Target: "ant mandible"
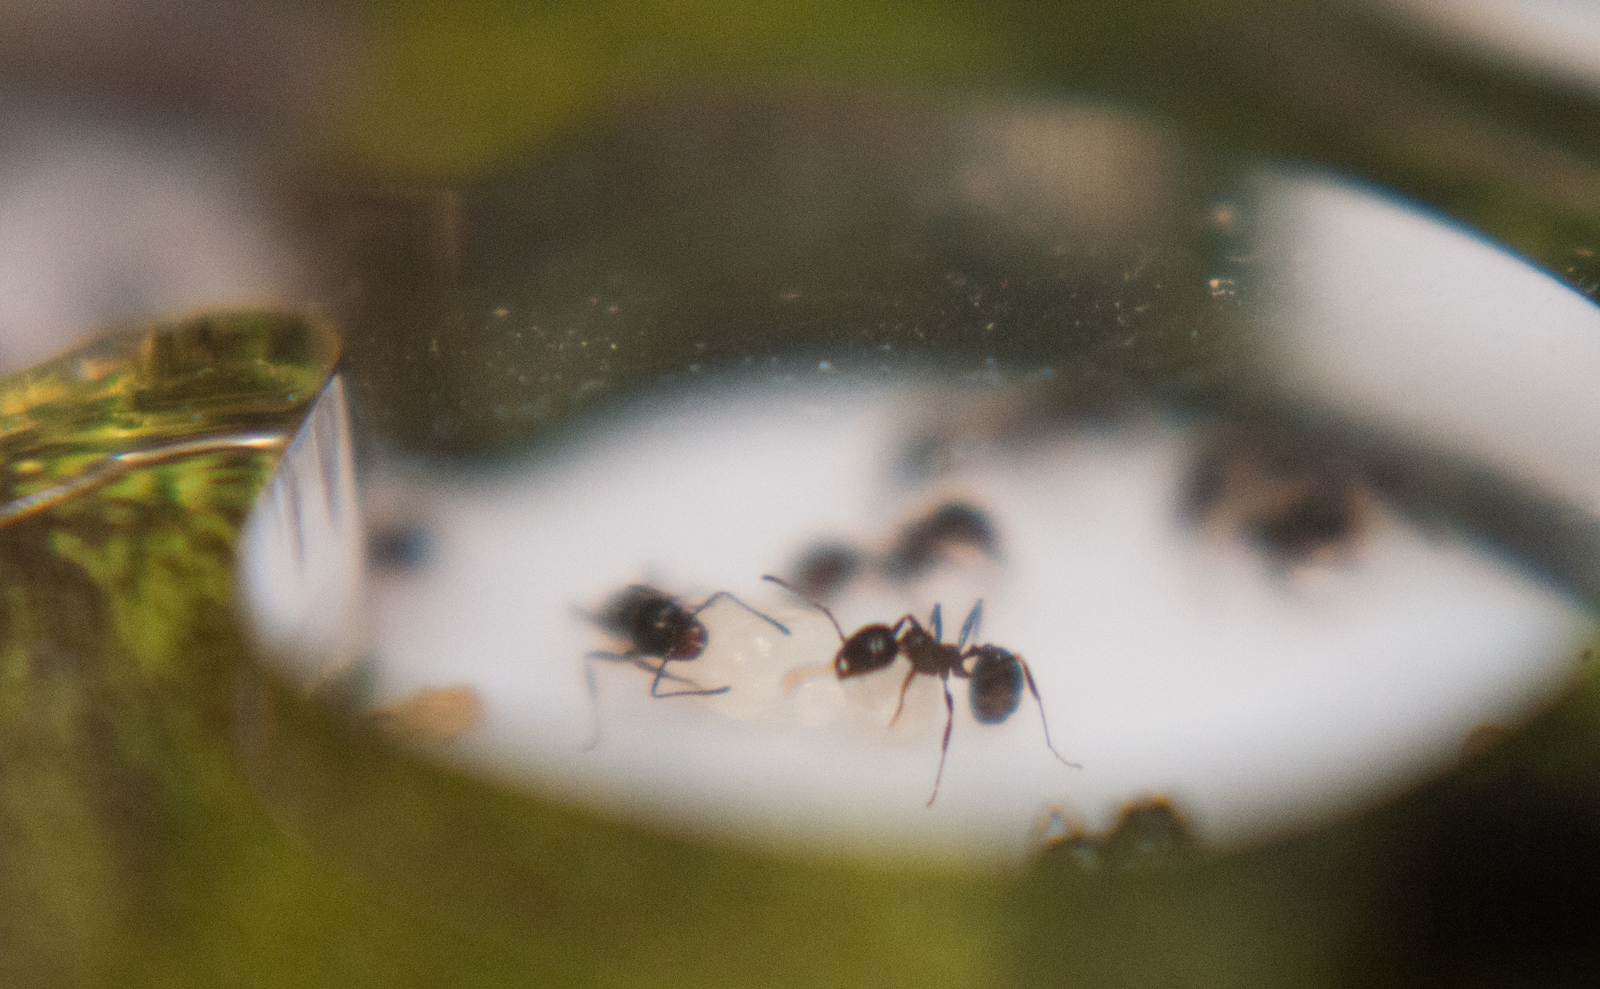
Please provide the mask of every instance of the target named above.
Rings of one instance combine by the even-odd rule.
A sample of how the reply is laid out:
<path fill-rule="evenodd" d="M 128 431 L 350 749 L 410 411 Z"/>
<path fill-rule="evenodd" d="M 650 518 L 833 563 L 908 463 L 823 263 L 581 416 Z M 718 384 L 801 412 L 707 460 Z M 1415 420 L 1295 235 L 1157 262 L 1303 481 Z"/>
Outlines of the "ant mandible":
<path fill-rule="evenodd" d="M 1062 764 L 1081 769 L 1080 765 L 1065 759 L 1052 745 L 1041 697 L 1026 662 L 1019 656 L 992 644 L 966 644 L 976 636 L 982 613 L 982 600 L 975 603 L 963 624 L 956 644 L 943 643 L 941 605 L 935 604 L 930 616 L 931 632 L 924 628 L 913 614 L 905 614 L 893 625 L 877 624 L 865 625 L 847 638 L 833 613 L 819 602 L 805 596 L 781 578 L 767 574 L 762 578 L 786 588 L 828 617 L 841 640 L 841 647 L 834 657 L 833 670 L 840 680 L 877 671 L 890 665 L 898 655 L 905 655 L 911 664 L 901 688 L 891 726 L 899 719 L 911 681 L 920 674 L 939 678 L 948 710 L 935 786 L 926 805 L 931 807 L 937 796 L 953 726 L 954 701 L 948 683 L 950 675 L 969 680 L 969 700 L 975 719 L 984 724 L 1002 723 L 1018 708 L 1024 684 L 1038 706 L 1047 747 Z M 976 660 L 970 671 L 965 664 L 968 659 Z"/>
<path fill-rule="evenodd" d="M 691 680 L 666 671 L 669 662 L 694 660 L 704 652 L 709 640 L 708 631 L 697 616 L 719 600 L 727 599 L 772 625 L 785 635 L 791 634 L 787 627 L 745 603 L 728 591 L 718 591 L 690 609 L 671 595 L 647 585 L 634 584 L 615 595 L 600 614 L 587 616 L 607 632 L 627 641 L 630 648 L 620 653 L 597 650 L 586 654 L 585 670 L 591 701 L 598 697 L 592 661 L 596 659 L 628 663 L 655 674 L 651 687 L 651 696 L 660 698 L 677 696 L 716 695 L 728 692 L 732 686 L 708 689 Z M 661 692 L 662 680 L 688 685 L 689 689 Z M 596 738 L 585 748 L 591 748 L 598 742 L 598 724 Z"/>

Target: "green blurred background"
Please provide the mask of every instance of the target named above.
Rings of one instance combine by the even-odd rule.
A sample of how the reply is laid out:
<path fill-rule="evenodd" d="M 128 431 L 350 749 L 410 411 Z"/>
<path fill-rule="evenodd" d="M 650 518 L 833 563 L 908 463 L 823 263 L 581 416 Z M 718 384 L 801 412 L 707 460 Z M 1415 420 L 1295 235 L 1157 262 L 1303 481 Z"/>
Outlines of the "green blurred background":
<path fill-rule="evenodd" d="M 407 985 L 896 986 L 1591 985 L 1600 955 L 1600 690 L 1585 680 L 1554 710 L 1404 799 L 1263 847 L 1220 855 L 1192 851 L 1180 840 L 1109 840 L 1096 869 L 1061 844 L 1016 872 L 804 856 L 695 842 L 466 778 L 398 750 L 333 694 L 311 700 L 258 667 L 233 616 L 232 541 L 277 453 L 249 449 L 155 464 L 0 527 L 0 985 L 393 986 Z M 261 163 L 304 236 L 314 241 L 349 204 L 438 197 L 527 160 L 617 112 L 665 93 L 831 91 L 1066 98 L 1117 108 L 1178 132 L 1201 162 L 1250 156 L 1325 165 L 1406 193 L 1509 245 L 1586 292 L 1600 284 L 1600 116 L 1591 97 L 1409 31 L 1370 6 L 1230 0 L 1106 3 L 533 3 L 423 0 L 326 8 L 249 4 L 128 6 L 129 23 L 101 31 L 26 4 L 0 17 L 1 78 L 13 98 L 201 130 Z M 171 394 L 212 418 L 248 405 L 253 428 L 291 430 L 310 396 L 274 369 L 323 376 L 327 361 L 305 353 L 231 350 L 207 334 L 217 362 L 255 361 L 222 410 L 180 381 Z M 8 461 L 84 454 L 81 446 L 42 447 L 30 431 L 53 422 L 36 377 L 6 379 L 0 447 Z M 446 322 L 455 302 L 422 284 L 411 300 Z M 131 353 L 157 328 L 133 326 Z M 314 273 L 308 301 L 330 291 Z"/>

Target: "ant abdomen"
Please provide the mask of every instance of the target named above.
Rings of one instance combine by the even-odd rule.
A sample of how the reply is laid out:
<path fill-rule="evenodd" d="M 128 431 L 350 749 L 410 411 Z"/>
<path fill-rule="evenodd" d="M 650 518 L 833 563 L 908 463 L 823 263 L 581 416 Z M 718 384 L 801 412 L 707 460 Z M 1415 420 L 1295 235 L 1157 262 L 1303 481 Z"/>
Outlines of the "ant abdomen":
<path fill-rule="evenodd" d="M 969 700 L 975 719 L 984 724 L 1002 723 L 1019 708 L 1024 682 L 1023 670 L 1017 657 L 1002 648 L 990 644 L 976 647 L 974 653 L 975 661 L 970 671 Z"/>

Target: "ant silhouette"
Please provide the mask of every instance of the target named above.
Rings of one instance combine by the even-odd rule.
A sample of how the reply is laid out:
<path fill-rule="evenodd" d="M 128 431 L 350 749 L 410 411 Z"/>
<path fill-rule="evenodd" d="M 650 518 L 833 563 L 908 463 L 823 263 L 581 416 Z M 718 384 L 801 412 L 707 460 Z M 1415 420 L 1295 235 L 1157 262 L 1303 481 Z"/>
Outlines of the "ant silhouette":
<path fill-rule="evenodd" d="M 900 690 L 899 701 L 889 724 L 892 728 L 903 711 L 906 692 L 916 675 L 937 676 L 943 689 L 947 715 L 935 785 L 926 806 L 931 806 L 937 797 L 953 726 L 954 704 L 948 681 L 951 676 L 969 680 L 969 700 L 975 719 L 984 724 L 1002 723 L 1018 708 L 1024 684 L 1038 705 L 1047 748 L 1062 764 L 1079 769 L 1082 765 L 1067 760 L 1053 747 L 1042 702 L 1030 669 L 1022 658 L 996 645 L 967 643 L 976 638 L 982 612 L 982 600 L 976 602 L 962 625 L 956 644 L 943 643 L 941 606 L 935 603 L 930 616 L 931 632 L 923 627 L 913 614 L 905 614 L 893 625 L 869 624 L 847 637 L 832 612 L 822 604 L 805 596 L 781 578 L 767 574 L 762 578 L 780 585 L 823 613 L 834 626 L 842 644 L 833 661 L 833 671 L 840 680 L 871 673 L 889 666 L 899 654 L 912 663 Z M 966 665 L 968 659 L 975 661 L 970 671 Z"/>
<path fill-rule="evenodd" d="M 805 552 L 794 569 L 791 590 L 812 600 L 826 599 L 839 591 L 864 572 L 875 569 L 890 580 L 902 583 L 920 578 L 942 563 L 953 558 L 963 548 L 995 560 L 1000 559 L 998 530 L 987 514 L 967 501 L 949 501 L 903 527 L 896 543 L 877 560 L 869 553 L 838 542 L 818 543 Z"/>
<path fill-rule="evenodd" d="M 951 501 L 943 504 L 929 514 L 906 525 L 896 545 L 889 552 L 881 565 L 891 579 L 903 581 L 921 576 L 953 553 L 959 546 L 965 546 L 992 559 L 999 558 L 999 536 L 994 524 L 982 510 L 967 502 Z"/>
<path fill-rule="evenodd" d="M 594 659 L 629 663 L 655 675 L 651 685 L 651 697 L 720 695 L 729 691 L 731 686 L 707 689 L 693 680 L 666 671 L 670 662 L 686 662 L 698 658 L 708 645 L 709 633 L 697 616 L 719 600 L 728 599 L 787 635 L 791 634 L 787 627 L 745 603 L 728 591 L 718 591 L 690 609 L 673 596 L 647 585 L 634 584 L 615 595 L 599 615 L 585 615 L 607 632 L 628 642 L 631 648 L 619 653 L 597 650 L 585 655 L 586 678 L 592 704 L 597 702 L 597 687 L 593 664 Z M 690 688 L 663 692 L 660 688 L 664 679 Z M 595 736 L 584 749 L 591 749 L 598 741 L 598 718 Z"/>
<path fill-rule="evenodd" d="M 1190 523 L 1223 523 L 1254 544 L 1278 572 L 1286 572 L 1297 565 L 1334 557 L 1349 550 L 1368 526 L 1373 498 L 1369 482 L 1358 465 L 1337 452 L 1302 446 L 1246 428 L 1237 428 L 1211 440 L 1193 467 L 1183 496 L 1182 511 Z"/>

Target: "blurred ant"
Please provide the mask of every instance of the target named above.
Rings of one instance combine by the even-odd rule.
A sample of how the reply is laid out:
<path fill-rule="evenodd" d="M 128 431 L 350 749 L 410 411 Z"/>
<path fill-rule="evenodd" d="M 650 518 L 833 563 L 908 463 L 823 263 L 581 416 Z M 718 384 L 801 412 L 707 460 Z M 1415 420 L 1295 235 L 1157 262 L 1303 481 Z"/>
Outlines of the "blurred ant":
<path fill-rule="evenodd" d="M 840 680 L 881 670 L 891 664 L 898 655 L 904 655 L 912 663 L 901 688 L 896 711 L 889 724 L 893 726 L 903 711 L 906 693 L 917 674 L 940 679 L 948 714 L 935 785 L 926 806 L 931 806 L 937 796 L 953 726 L 954 701 L 948 683 L 950 675 L 969 680 L 969 701 L 976 719 L 986 725 L 1006 720 L 1019 706 L 1022 688 L 1025 684 L 1039 708 L 1047 747 L 1063 764 L 1076 768 L 1082 767 L 1062 757 L 1050 741 L 1047 720 L 1031 671 L 1023 659 L 995 645 L 966 644 L 976 637 L 982 611 L 982 600 L 975 603 L 963 624 L 956 644 L 942 643 L 942 608 L 936 602 L 930 616 L 931 633 L 911 614 L 903 615 L 894 625 L 868 624 L 847 637 L 829 608 L 807 597 L 780 578 L 767 574 L 762 578 L 790 590 L 829 618 L 842 642 L 833 660 L 833 671 Z M 969 658 L 976 661 L 970 671 L 965 664 Z"/>
<path fill-rule="evenodd" d="M 864 566 L 863 555 L 849 546 L 838 543 L 821 543 L 814 546 L 804 554 L 795 569 L 794 583 L 796 592 L 808 598 L 827 598 L 840 590 L 858 575 Z"/>
<path fill-rule="evenodd" d="M 421 526 L 396 524 L 387 526 L 375 526 L 368 533 L 366 558 L 368 566 L 375 570 L 395 572 L 404 572 L 418 569 L 427 563 L 432 553 L 432 542 L 429 532 Z"/>
<path fill-rule="evenodd" d="M 1256 430 L 1241 427 L 1212 440 L 1196 461 L 1182 498 L 1183 513 L 1192 521 L 1209 521 L 1233 528 L 1252 543 L 1280 570 L 1318 559 L 1329 558 L 1348 548 L 1359 537 L 1368 512 L 1369 498 L 1359 468 L 1345 458 L 1312 448 L 1300 447 Z"/>
<path fill-rule="evenodd" d="M 995 526 L 984 512 L 969 503 L 954 501 L 945 503 L 926 516 L 905 526 L 898 541 L 883 560 L 883 569 L 893 579 L 904 580 L 920 576 L 950 554 L 953 548 L 966 545 L 992 558 L 998 556 L 998 536 Z"/>
<path fill-rule="evenodd" d="M 1086 871 L 1108 870 L 1118 872 L 1152 871 L 1178 864 L 1194 848 L 1195 840 L 1186 819 L 1165 795 L 1152 795 L 1124 804 L 1115 827 L 1105 832 L 1091 832 L 1070 818 L 1058 807 L 1052 807 L 1035 825 L 1046 855 L 1063 858 Z"/>
<path fill-rule="evenodd" d="M 630 647 L 622 654 L 598 650 L 586 654 L 585 673 L 592 703 L 598 698 L 592 660 L 598 659 L 628 663 L 655 674 L 651 687 L 651 696 L 661 698 L 679 696 L 716 695 L 728 692 L 732 686 L 708 689 L 694 681 L 666 671 L 668 663 L 690 661 L 699 657 L 707 647 L 709 634 L 697 616 L 719 600 L 728 599 L 789 636 L 787 627 L 743 602 L 728 591 L 718 591 L 690 609 L 676 598 L 648 585 L 634 584 L 615 595 L 601 614 L 587 616 L 607 632 L 628 642 Z M 662 680 L 687 685 L 688 689 L 661 691 Z M 595 738 L 585 748 L 591 748 L 598 742 L 598 723 Z"/>
<path fill-rule="evenodd" d="M 998 557 L 998 534 L 994 524 L 985 513 L 970 503 L 953 501 L 943 504 L 928 514 L 905 525 L 898 540 L 879 561 L 871 561 L 867 554 L 840 543 L 821 543 L 808 550 L 796 566 L 792 590 L 809 599 L 824 599 L 839 591 L 869 566 L 877 567 L 890 579 L 902 582 L 918 578 L 949 557 L 959 547 L 966 546 L 992 558 Z"/>

